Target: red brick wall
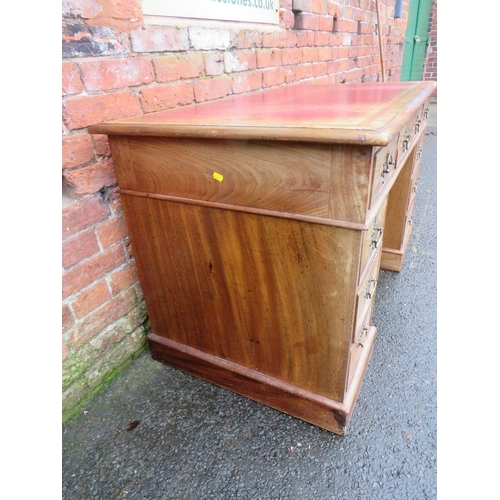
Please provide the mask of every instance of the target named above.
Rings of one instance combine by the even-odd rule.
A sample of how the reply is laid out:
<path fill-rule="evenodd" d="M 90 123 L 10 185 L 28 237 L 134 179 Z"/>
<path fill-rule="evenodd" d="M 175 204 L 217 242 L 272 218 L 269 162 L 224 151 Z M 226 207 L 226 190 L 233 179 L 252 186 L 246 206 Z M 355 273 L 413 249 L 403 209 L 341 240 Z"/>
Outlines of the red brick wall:
<path fill-rule="evenodd" d="M 63 0 L 62 94 L 63 266 L 63 411 L 72 412 L 125 362 L 144 346 L 147 318 L 119 197 L 108 143 L 105 136 L 88 134 L 87 127 L 98 122 L 166 109 L 271 87 L 306 82 L 361 82 L 381 80 L 375 0 L 281 0 L 280 25 L 274 31 L 257 27 L 238 29 L 238 23 L 178 25 L 172 18 L 163 25 L 154 25 L 142 16 L 140 0 Z M 381 0 L 382 26 L 384 38 L 387 80 L 399 80 L 406 15 L 401 20 L 393 17 L 394 1 Z"/>
<path fill-rule="evenodd" d="M 427 81 L 437 81 L 437 0 L 434 0 L 431 6 L 431 10 L 429 24 L 429 30 L 428 35 L 430 39 L 430 43 L 427 49 L 426 58 L 424 68 L 424 75 L 423 79 Z"/>

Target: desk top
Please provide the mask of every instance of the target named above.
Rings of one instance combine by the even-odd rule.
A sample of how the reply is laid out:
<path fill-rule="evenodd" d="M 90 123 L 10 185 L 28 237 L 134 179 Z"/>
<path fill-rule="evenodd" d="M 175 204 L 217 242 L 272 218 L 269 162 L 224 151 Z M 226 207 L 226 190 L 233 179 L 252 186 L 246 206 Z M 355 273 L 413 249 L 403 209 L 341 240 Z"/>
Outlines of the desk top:
<path fill-rule="evenodd" d="M 436 82 L 386 82 L 382 83 L 320 84 L 300 84 L 234 96 L 159 112 L 116 120 L 90 127 L 89 132 L 118 135 L 181 137 L 257 140 L 285 140 L 332 143 L 343 143 L 386 146 L 390 139 L 432 94 L 436 86 Z"/>

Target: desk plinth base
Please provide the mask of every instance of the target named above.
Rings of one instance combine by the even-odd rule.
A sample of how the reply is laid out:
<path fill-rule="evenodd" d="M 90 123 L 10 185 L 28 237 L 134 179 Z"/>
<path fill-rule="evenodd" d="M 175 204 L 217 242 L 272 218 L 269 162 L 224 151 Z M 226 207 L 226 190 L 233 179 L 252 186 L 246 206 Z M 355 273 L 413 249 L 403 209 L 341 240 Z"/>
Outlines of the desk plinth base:
<path fill-rule="evenodd" d="M 382 254 L 380 268 L 386 270 L 400 272 L 402 268 L 405 255 L 404 251 L 392 250 L 387 250 L 383 249 Z"/>
<path fill-rule="evenodd" d="M 189 374 L 253 400 L 322 428 L 340 435 L 345 435 L 351 418 L 372 353 L 376 327 L 371 327 L 366 340 L 364 349 L 343 402 L 336 401 L 278 379 L 168 339 L 152 333 L 147 338 L 153 359 L 179 369 Z"/>

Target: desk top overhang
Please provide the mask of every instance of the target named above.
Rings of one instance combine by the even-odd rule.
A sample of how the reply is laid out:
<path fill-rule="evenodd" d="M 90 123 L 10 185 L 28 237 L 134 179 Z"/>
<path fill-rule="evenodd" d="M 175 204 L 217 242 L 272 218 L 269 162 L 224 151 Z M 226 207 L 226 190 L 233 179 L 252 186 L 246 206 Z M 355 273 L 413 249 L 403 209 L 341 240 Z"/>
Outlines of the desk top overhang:
<path fill-rule="evenodd" d="M 121 119 L 95 125 L 89 128 L 90 132 L 110 135 L 176 137 L 190 137 L 212 139 L 273 140 L 352 144 L 386 146 L 391 138 L 418 109 L 424 99 L 430 98 L 436 87 L 436 82 L 387 82 L 383 83 L 319 84 L 301 84 L 234 96 L 164 111 Z"/>

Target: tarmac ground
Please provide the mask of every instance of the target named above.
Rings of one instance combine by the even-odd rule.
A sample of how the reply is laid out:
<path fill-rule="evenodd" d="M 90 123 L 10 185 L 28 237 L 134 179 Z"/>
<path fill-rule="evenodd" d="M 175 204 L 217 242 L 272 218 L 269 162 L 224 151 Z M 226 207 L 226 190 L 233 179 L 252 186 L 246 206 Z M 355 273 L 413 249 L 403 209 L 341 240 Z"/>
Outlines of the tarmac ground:
<path fill-rule="evenodd" d="M 437 105 L 433 102 L 421 164 L 412 236 L 401 273 L 381 270 L 372 322 L 377 328 L 374 350 L 347 435 L 342 437 L 198 379 L 152 360 L 147 349 L 131 363 L 73 419 L 64 423 L 62 430 L 62 498 L 66 500 L 147 500 L 230 500 L 310 500 L 436 499 L 437 495 L 437 138 Z"/>

